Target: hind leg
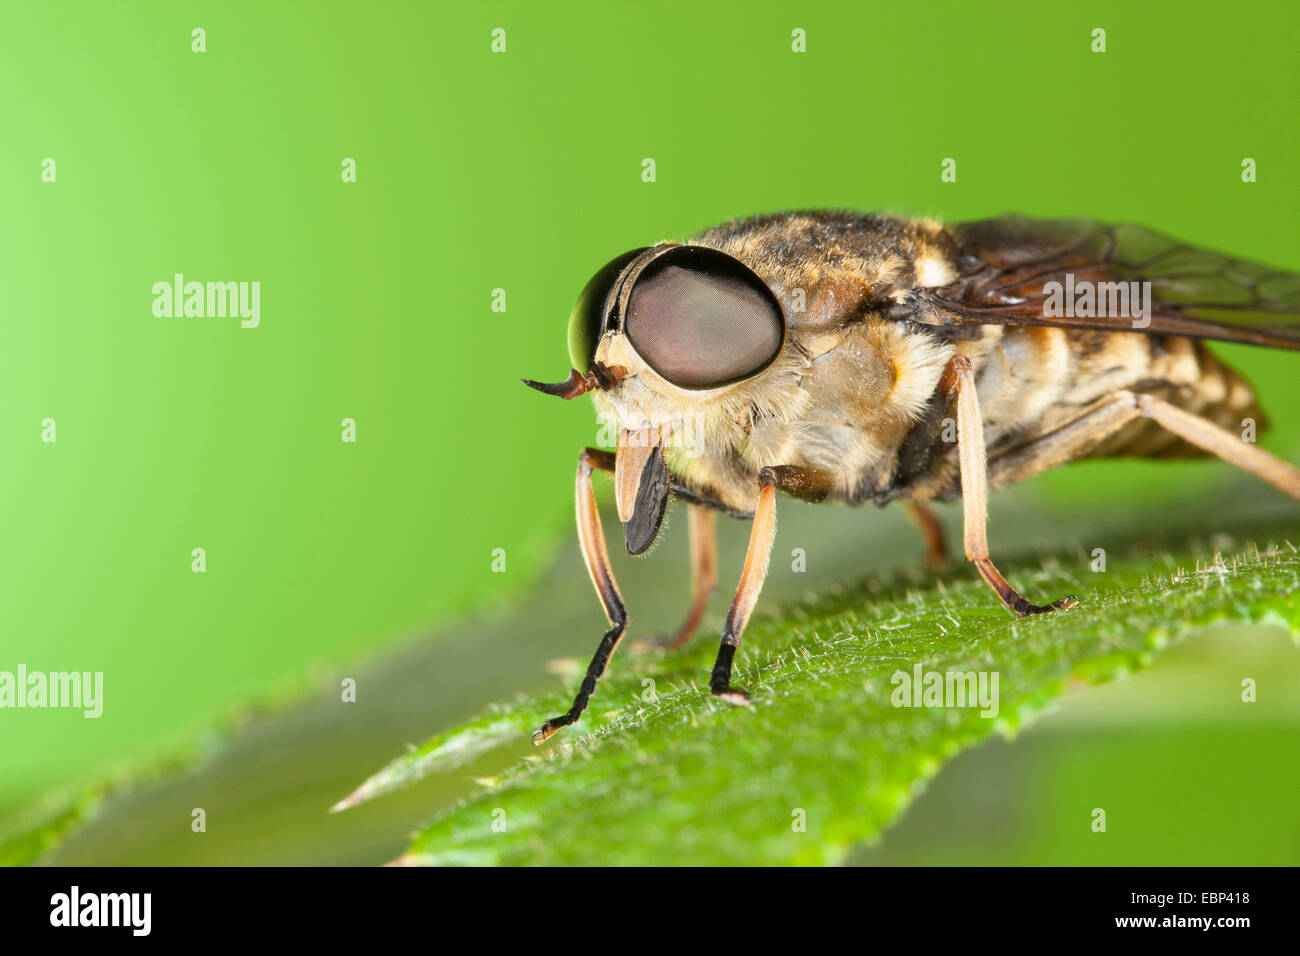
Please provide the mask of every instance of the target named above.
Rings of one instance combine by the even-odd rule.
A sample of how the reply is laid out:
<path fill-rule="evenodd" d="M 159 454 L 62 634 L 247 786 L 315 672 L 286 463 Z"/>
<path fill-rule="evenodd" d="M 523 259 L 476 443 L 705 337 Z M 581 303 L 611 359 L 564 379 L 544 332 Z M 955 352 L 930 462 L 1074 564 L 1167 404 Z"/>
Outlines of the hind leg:
<path fill-rule="evenodd" d="M 1044 607 L 1030 604 L 1007 584 L 989 560 L 984 523 L 984 505 L 989 480 L 1001 485 L 1023 480 L 1043 471 L 1076 460 L 1133 421 L 1143 417 L 1155 422 L 1176 436 L 1255 475 L 1291 497 L 1300 500 L 1300 470 L 1213 423 L 1155 396 L 1123 391 L 1097 403 L 1070 422 L 1035 441 L 985 464 L 982 437 L 968 439 L 961 453 L 963 508 L 966 521 L 966 553 L 1008 609 L 1020 616 L 1071 606 L 1071 597 Z M 959 447 L 963 433 L 975 432 L 979 407 L 974 401 L 974 381 L 968 370 L 954 369 L 959 395 Z M 968 427 L 963 429 L 961 391 L 964 380 L 968 396 L 965 416 Z"/>

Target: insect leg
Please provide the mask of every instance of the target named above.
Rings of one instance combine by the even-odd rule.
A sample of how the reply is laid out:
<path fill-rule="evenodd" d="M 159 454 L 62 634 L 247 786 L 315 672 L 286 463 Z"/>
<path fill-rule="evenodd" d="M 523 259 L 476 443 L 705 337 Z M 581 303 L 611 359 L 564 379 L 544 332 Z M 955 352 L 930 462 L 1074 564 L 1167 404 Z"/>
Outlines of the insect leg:
<path fill-rule="evenodd" d="M 902 504 L 908 517 L 921 534 L 925 547 L 924 567 L 931 570 L 937 570 L 947 565 L 949 558 L 942 524 L 937 514 L 931 507 L 921 500 L 903 499 Z"/>
<path fill-rule="evenodd" d="M 628 618 L 625 605 L 613 575 L 591 480 L 593 466 L 606 470 L 612 467 L 611 454 L 594 449 L 585 449 L 580 455 L 575 488 L 575 506 L 580 544 L 584 560 L 611 627 L 601 640 L 570 710 L 545 722 L 532 736 L 533 744 L 540 744 L 561 728 L 575 723 L 583 713 L 626 629 Z"/>
<path fill-rule="evenodd" d="M 949 364 L 945 379 L 950 375 L 955 379 L 952 385 L 956 390 L 958 447 L 962 492 L 965 555 L 972 561 L 987 584 L 992 588 L 1006 608 L 1019 617 L 1078 606 L 1078 599 L 1071 595 L 1044 606 L 1032 604 L 1011 587 L 996 568 L 990 558 L 986 533 L 988 482 L 983 422 L 979 406 L 974 376 L 969 359 L 957 355 Z"/>
<path fill-rule="evenodd" d="M 777 483 L 777 471 L 772 468 L 765 468 L 759 473 L 760 497 L 754 516 L 750 539 L 738 587 L 724 626 L 719 652 L 711 676 L 711 692 L 732 703 L 745 703 L 749 697 L 744 691 L 730 687 L 732 661 L 764 581 L 775 534 L 775 495 Z"/>
<path fill-rule="evenodd" d="M 1020 481 L 1040 472 L 1076 459 L 1098 443 L 1140 417 L 1148 418 L 1187 441 L 1253 474 L 1294 498 L 1300 499 L 1300 470 L 1203 418 L 1151 395 L 1121 391 L 1051 433 L 1013 452 L 1000 456 L 989 462 L 988 475 L 998 485 Z"/>
<path fill-rule="evenodd" d="M 1116 393 L 1092 405 L 1077 417 L 1045 435 L 1013 451 L 999 455 L 988 462 L 988 479 L 998 487 L 1022 481 L 1047 470 L 1076 460 L 1141 416 L 1135 394 L 1126 390 Z"/>
<path fill-rule="evenodd" d="M 717 584 L 716 545 L 716 526 L 714 510 L 701 505 L 688 504 L 688 524 L 692 577 L 692 604 L 687 617 L 675 637 L 664 645 L 670 648 L 678 648 L 686 644 L 695 631 L 702 617 L 710 596 Z"/>
<path fill-rule="evenodd" d="M 1300 500 L 1300 470 L 1213 423 L 1201 417 L 1154 396 L 1141 394 L 1134 396 L 1137 408 L 1143 416 L 1151 419 L 1181 438 L 1258 477 L 1293 498 Z"/>

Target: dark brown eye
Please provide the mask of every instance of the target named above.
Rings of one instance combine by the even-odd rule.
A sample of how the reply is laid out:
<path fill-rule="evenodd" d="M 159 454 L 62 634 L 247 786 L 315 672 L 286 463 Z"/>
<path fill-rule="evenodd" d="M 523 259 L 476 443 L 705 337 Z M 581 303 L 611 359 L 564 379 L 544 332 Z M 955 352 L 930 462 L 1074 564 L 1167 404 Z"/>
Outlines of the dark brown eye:
<path fill-rule="evenodd" d="M 739 261 L 715 249 L 683 245 L 659 256 L 639 274 L 631 291 L 624 328 L 636 352 L 662 377 L 679 387 L 697 389 L 716 387 L 749 377 L 770 365 L 781 349 L 784 336 L 784 317 L 775 296 L 755 273 Z"/>
<path fill-rule="evenodd" d="M 568 332 L 568 344 L 572 367 L 584 373 L 590 370 L 599 340 L 604 331 L 604 319 L 609 306 L 610 293 L 627 265 L 643 251 L 644 247 L 626 253 L 612 260 L 600 269 L 583 289 L 572 311 Z"/>

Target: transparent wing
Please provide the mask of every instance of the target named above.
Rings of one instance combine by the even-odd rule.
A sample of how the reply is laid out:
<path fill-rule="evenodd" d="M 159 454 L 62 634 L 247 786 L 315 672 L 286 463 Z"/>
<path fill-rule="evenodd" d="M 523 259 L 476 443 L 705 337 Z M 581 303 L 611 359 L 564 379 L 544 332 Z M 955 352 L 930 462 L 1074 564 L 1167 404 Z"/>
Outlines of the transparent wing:
<path fill-rule="evenodd" d="M 973 334 L 975 326 L 987 324 L 1037 325 L 1178 335 L 1300 350 L 1300 276 L 1192 246 L 1137 226 L 1099 224 L 1080 221 L 1046 221 L 1009 217 L 952 226 L 959 278 L 941 289 L 914 289 L 890 311 L 891 316 L 947 328 L 955 335 Z M 1107 309 L 1120 301 L 1114 284 L 1150 282 L 1149 315 L 1139 317 L 1136 298 L 1124 310 Z M 1078 311 L 1123 314 L 1071 314 L 1067 290 L 1083 291 L 1085 282 L 1104 289 L 1104 301 Z"/>

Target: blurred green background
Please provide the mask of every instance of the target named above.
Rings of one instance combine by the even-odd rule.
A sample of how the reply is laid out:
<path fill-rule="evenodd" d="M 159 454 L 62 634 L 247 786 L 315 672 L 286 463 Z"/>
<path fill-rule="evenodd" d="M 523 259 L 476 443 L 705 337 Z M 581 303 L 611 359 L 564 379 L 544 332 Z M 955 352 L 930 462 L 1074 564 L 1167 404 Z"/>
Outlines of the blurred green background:
<path fill-rule="evenodd" d="M 218 850 L 167 842 L 189 828 L 188 807 L 231 799 L 249 819 L 244 842 L 227 836 L 222 861 L 375 862 L 467 782 L 443 780 L 325 823 L 316 812 L 400 749 L 504 695 L 545 682 L 548 657 L 589 654 L 600 618 L 570 544 L 572 474 L 577 450 L 595 436 L 590 406 L 542 399 L 516 380 L 564 376 L 566 314 L 589 273 L 616 252 L 758 211 L 833 206 L 963 219 L 1013 212 L 1141 222 L 1187 240 L 1294 270 L 1300 267 L 1297 102 L 1300 79 L 1293 43 L 1300 13 L 1284 3 L 1189 13 L 1181 5 L 867 4 L 499 4 L 19 3 L 0 10 L 0 286 L 6 294 L 0 332 L 0 669 L 104 671 L 105 716 L 50 710 L 0 711 L 0 816 L 40 798 L 221 741 L 233 715 L 305 704 L 247 724 L 207 772 L 120 799 L 80 844 L 87 860 L 192 862 Z M 995 541 L 1051 547 L 1053 520 L 1084 530 L 1102 505 L 1116 528 L 1150 513 L 1152 500 L 1222 513 L 1263 492 L 1213 464 L 1102 463 L 1047 476 L 1005 500 Z M 788 589 L 849 577 L 916 553 L 894 512 L 813 517 L 794 513 L 842 544 L 847 559 Z M 151 286 L 179 272 L 194 280 L 260 281 L 262 322 L 153 317 Z M 1263 445 L 1300 460 L 1296 357 L 1225 346 L 1218 351 L 1254 379 L 1275 422 Z M 639 622 L 668 627 L 687 577 L 679 530 L 628 579 Z M 338 703 L 337 679 L 364 673 L 356 705 Z M 180 816 L 165 824 L 149 801 L 173 798 Z M 1241 182 L 1242 158 L 1258 161 L 1258 182 Z M 341 419 L 356 419 L 357 443 L 340 441 Z M 192 548 L 206 549 L 207 573 L 191 573 Z M 939 181 L 945 157 L 957 159 L 957 182 Z M 44 418 L 56 419 L 58 443 L 40 441 Z M 1095 27 L 1107 30 L 1107 53 L 1090 52 Z M 791 52 L 792 29 L 806 30 L 807 53 Z M 506 53 L 491 52 L 492 29 L 506 30 Z M 341 182 L 343 159 L 356 159 L 357 182 Z M 492 573 L 494 548 L 506 549 L 507 573 Z M 57 161 L 57 182 L 41 182 L 44 158 Z M 191 52 L 193 29 L 205 30 L 206 53 Z M 656 182 L 641 181 L 645 157 L 656 160 Z M 744 528 L 728 526 L 728 548 L 743 544 Z M 506 289 L 506 312 L 491 310 L 496 288 Z"/>

